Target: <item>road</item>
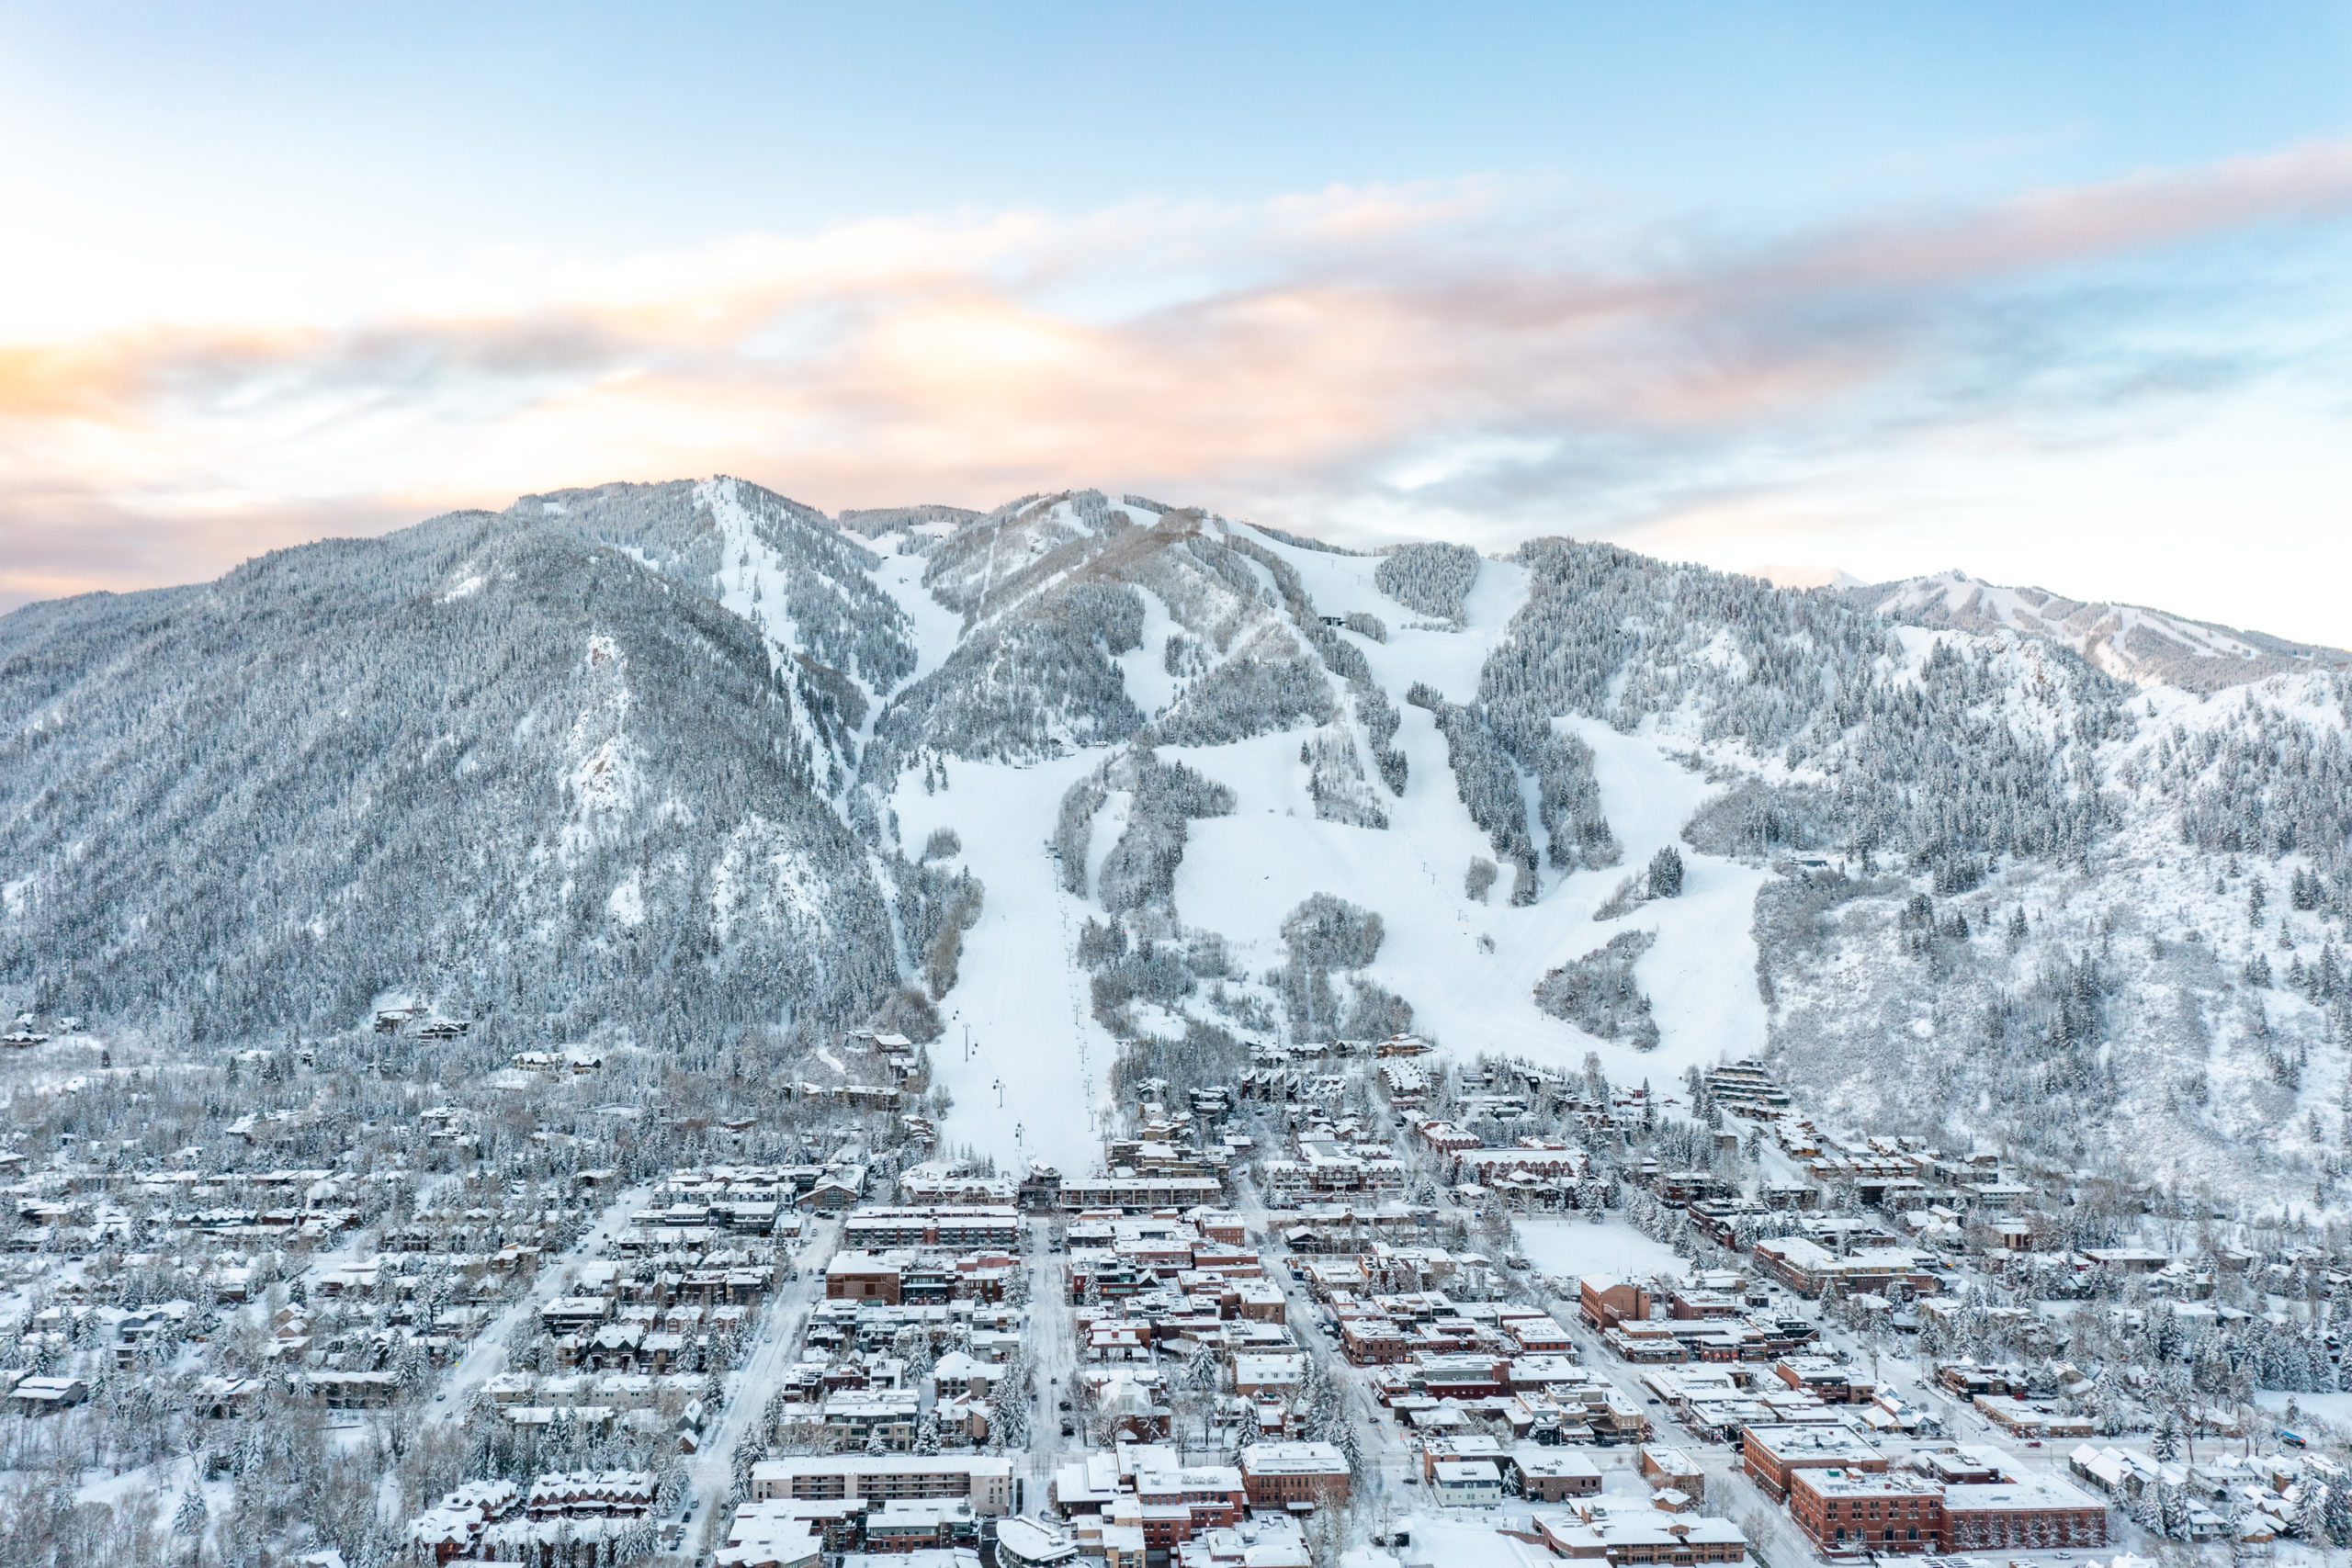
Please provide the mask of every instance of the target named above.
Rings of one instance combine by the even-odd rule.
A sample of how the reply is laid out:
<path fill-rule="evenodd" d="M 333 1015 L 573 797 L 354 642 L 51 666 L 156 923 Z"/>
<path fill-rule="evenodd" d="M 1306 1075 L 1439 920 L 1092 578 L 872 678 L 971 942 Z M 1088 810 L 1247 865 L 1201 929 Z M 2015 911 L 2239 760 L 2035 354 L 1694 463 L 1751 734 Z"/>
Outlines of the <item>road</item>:
<path fill-rule="evenodd" d="M 808 1230 L 790 1258 L 796 1274 L 770 1293 L 757 1318 L 751 1341 L 738 1368 L 724 1375 L 725 1403 L 715 1422 L 708 1427 L 688 1470 L 688 1502 L 681 1538 L 693 1560 L 699 1560 L 706 1537 L 714 1541 L 728 1507 L 735 1451 L 797 1353 L 813 1307 L 823 1292 L 826 1267 L 840 1241 L 841 1223 L 831 1216 L 812 1215 Z"/>
<path fill-rule="evenodd" d="M 1386 1498 L 1400 1510 L 1410 1509 L 1419 1489 L 1419 1463 L 1418 1455 L 1373 1393 L 1370 1372 L 1347 1359 L 1334 1334 L 1325 1325 L 1324 1314 L 1292 1271 L 1295 1258 L 1281 1237 L 1280 1222 L 1246 1172 L 1236 1172 L 1234 1210 L 1246 1224 L 1263 1237 L 1260 1249 L 1268 1275 L 1283 1293 L 1286 1321 L 1302 1348 L 1332 1373 L 1345 1392 L 1344 1411 L 1357 1433 L 1363 1472 L 1356 1481 L 1374 1510 Z"/>
<path fill-rule="evenodd" d="M 444 1381 L 424 1417 L 424 1427 L 435 1427 L 461 1420 L 475 1391 L 504 1368 L 509 1340 L 526 1314 L 534 1314 L 561 1292 L 577 1264 L 603 1257 L 632 1214 L 649 1205 L 655 1187 L 650 1182 L 628 1189 L 608 1204 L 570 1249 L 542 1264 L 528 1289 L 506 1305 L 482 1331 L 475 1336 Z"/>
<path fill-rule="evenodd" d="M 1031 1443 L 1019 1461 L 1025 1512 L 1041 1513 L 1046 1506 L 1054 1468 L 1084 1450 L 1084 1437 L 1062 1438 L 1060 1402 L 1070 1397 L 1079 1361 L 1074 1337 L 1074 1315 L 1068 1300 L 1067 1252 L 1054 1252 L 1051 1243 L 1060 1227 L 1046 1219 L 1034 1217 L 1023 1229 L 1031 1295 L 1023 1329 L 1024 1347 L 1034 1368 L 1039 1400 L 1032 1417 Z"/>

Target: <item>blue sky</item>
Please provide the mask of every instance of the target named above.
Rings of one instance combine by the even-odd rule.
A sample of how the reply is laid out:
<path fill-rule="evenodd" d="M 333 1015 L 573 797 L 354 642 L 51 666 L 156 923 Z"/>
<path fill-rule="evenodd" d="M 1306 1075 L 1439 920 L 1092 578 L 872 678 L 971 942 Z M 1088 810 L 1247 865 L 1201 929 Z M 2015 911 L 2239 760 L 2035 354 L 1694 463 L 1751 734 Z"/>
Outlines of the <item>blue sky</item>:
<path fill-rule="evenodd" d="M 2351 643 L 2352 618 L 2306 570 L 2342 525 L 2352 367 L 2352 7 L 1799 6 L 773 7 L 56 6 L 0 14 L 0 195 L 22 225 L 0 255 L 0 601 L 205 576 L 260 549 L 565 484 L 726 469 L 831 507 L 930 498 L 982 505 L 1030 488 L 1132 484 L 1359 542 L 1442 533 L 1495 548 L 1533 532 L 1589 533 L 1732 567 L 1793 561 L 1881 576 L 1949 567 Z"/>

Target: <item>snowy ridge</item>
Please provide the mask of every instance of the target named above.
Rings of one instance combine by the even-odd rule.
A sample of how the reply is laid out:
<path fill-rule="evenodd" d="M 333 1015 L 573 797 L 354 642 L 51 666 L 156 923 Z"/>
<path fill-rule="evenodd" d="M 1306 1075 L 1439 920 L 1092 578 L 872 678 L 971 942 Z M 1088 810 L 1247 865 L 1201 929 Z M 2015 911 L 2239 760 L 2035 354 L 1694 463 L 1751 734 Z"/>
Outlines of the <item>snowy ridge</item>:
<path fill-rule="evenodd" d="M 2039 588 L 1996 586 L 1956 571 L 1844 590 L 1852 597 L 1893 618 L 1918 625 L 1979 632 L 2009 628 L 2069 647 L 2107 673 L 2138 683 L 2163 682 L 2195 689 L 2212 689 L 2302 668 L 2341 668 L 2352 662 L 2350 654 L 2212 625 L 2135 605 L 2072 600 Z"/>

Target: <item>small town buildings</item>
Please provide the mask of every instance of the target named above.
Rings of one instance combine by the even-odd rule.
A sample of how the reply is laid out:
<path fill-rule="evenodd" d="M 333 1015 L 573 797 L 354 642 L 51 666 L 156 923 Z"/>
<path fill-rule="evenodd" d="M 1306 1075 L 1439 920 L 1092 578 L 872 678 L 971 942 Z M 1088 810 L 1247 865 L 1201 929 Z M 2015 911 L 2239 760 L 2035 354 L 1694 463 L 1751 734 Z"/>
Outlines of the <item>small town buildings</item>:
<path fill-rule="evenodd" d="M 805 1456 L 761 1461 L 752 1468 L 752 1494 L 753 1500 L 861 1498 L 876 1503 L 911 1498 L 964 1498 L 979 1517 L 1000 1517 L 1012 1511 L 1012 1460 L 1003 1457 L 888 1455 Z"/>

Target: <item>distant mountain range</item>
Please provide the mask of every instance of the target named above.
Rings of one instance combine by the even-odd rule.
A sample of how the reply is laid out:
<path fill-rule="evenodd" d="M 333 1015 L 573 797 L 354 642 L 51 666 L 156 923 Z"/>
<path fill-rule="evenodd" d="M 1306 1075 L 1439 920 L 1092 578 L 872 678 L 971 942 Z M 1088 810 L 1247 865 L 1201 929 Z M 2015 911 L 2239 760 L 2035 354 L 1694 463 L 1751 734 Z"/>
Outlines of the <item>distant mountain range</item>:
<path fill-rule="evenodd" d="M 1892 582 L 1846 588 L 1856 600 L 1894 619 L 1923 626 L 1971 631 L 2015 630 L 2065 645 L 2109 673 L 2137 683 L 2153 681 L 2199 690 L 2211 690 L 2280 673 L 2352 666 L 2352 654 L 2208 623 L 2134 605 L 2072 600 L 2039 588 L 2002 588 L 1956 570 Z"/>

